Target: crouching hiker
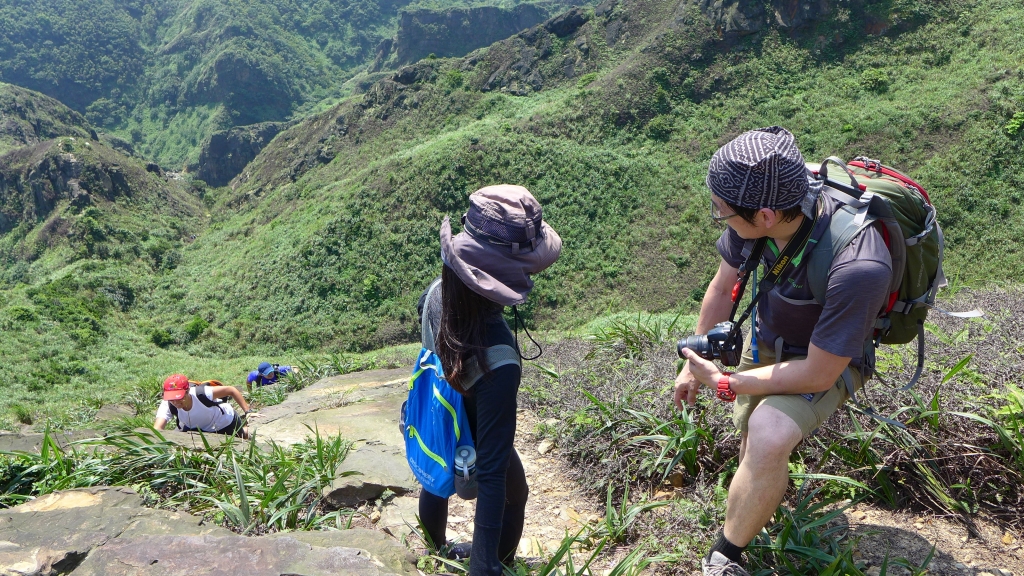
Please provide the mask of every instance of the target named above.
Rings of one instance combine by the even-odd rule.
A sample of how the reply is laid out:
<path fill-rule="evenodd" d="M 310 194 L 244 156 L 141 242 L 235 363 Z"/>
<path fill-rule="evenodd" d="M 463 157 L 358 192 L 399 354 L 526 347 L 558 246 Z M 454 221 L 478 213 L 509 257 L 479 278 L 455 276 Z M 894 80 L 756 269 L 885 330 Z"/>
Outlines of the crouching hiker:
<path fill-rule="evenodd" d="M 234 387 L 221 385 L 218 381 L 209 381 L 201 383 L 190 382 L 185 375 L 176 374 L 167 378 L 163 385 L 163 399 L 157 411 L 154 428 L 162 431 L 172 417 L 176 419 L 178 429 L 182 431 L 197 431 L 238 436 L 247 440 L 249 435 L 245 425 L 250 408 L 240 391 Z M 233 399 L 243 411 L 240 418 L 234 408 L 227 402 L 227 398 Z"/>
<path fill-rule="evenodd" d="M 696 329 L 698 336 L 713 332 L 712 337 L 689 337 L 679 352 L 688 360 L 676 379 L 674 402 L 681 409 L 683 400 L 692 406 L 702 385 L 712 389 L 722 401 L 735 401 L 734 422 L 741 434 L 739 466 L 729 487 L 724 528 L 702 562 L 704 575 L 748 575 L 741 565 L 741 553 L 772 517 L 789 486 L 788 463 L 791 452 L 847 400 L 872 373 L 870 338 L 879 312 L 886 304 L 892 273 L 891 255 L 877 226 L 868 226 L 834 257 L 827 272 L 827 297 L 821 306 L 812 295 L 806 264 L 813 247 L 827 232 L 841 204 L 821 191 L 821 184 L 810 175 L 789 131 L 773 126 L 744 133 L 717 151 L 711 160 L 706 182 L 711 190 L 711 216 L 726 227 L 716 245 L 723 260 L 704 297 Z M 765 265 L 752 333 L 761 350 L 742 340 L 728 322 L 733 311 L 732 294 L 741 270 L 751 272 L 762 258 Z M 726 365 L 738 365 L 735 372 L 721 371 L 710 358 L 721 358 Z"/>
<path fill-rule="evenodd" d="M 291 373 L 299 373 L 299 367 L 274 364 L 267 362 L 261 362 L 257 369 L 250 372 L 247 378 L 246 384 L 248 391 L 252 391 L 254 383 L 257 386 L 265 386 L 275 384 L 283 377 Z"/>

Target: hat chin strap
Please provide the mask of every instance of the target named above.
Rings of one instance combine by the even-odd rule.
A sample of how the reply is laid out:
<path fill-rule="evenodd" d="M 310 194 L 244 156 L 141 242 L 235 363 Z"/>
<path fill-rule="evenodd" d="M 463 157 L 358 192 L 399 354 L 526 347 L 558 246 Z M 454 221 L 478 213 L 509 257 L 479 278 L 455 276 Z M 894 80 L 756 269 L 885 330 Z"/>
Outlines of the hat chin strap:
<path fill-rule="evenodd" d="M 521 360 L 535 360 L 540 357 L 543 353 L 541 346 L 532 336 L 529 332 L 525 324 L 519 316 L 517 306 L 513 304 L 512 308 L 514 317 L 515 335 L 517 350 Z M 526 357 L 522 355 L 521 347 L 519 345 L 518 328 L 521 324 L 529 340 L 537 347 L 538 351 L 536 355 L 531 357 Z"/>

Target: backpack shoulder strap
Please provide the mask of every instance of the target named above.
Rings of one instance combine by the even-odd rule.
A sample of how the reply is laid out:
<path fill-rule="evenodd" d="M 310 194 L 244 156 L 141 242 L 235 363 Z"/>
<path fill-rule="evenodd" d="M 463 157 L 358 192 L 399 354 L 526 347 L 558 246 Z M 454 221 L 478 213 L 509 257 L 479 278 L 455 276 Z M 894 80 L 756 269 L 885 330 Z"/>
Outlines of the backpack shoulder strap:
<path fill-rule="evenodd" d="M 815 246 L 807 263 L 807 278 L 809 287 L 815 300 L 824 307 L 827 288 L 828 275 L 834 258 L 851 243 L 855 236 L 874 223 L 875 217 L 870 215 L 864 216 L 864 212 L 847 204 L 843 204 L 832 215 L 829 227 Z"/>
<path fill-rule="evenodd" d="M 440 287 L 441 280 L 437 279 L 427 288 L 426 297 L 423 307 L 421 319 L 421 346 L 433 352 L 434 348 L 435 335 L 430 325 L 429 318 L 430 303 L 434 292 Z"/>
<path fill-rule="evenodd" d="M 175 420 L 176 425 L 180 430 L 181 426 L 180 420 L 178 416 L 178 411 L 176 407 L 172 404 L 168 403 L 171 415 Z"/>
<path fill-rule="evenodd" d="M 508 345 L 502 344 L 487 348 L 485 352 L 485 359 L 490 370 L 493 371 L 508 365 L 516 365 L 521 367 L 521 359 L 519 353 L 516 349 Z M 477 363 L 476 357 L 471 357 L 467 363 L 467 376 L 464 386 L 466 391 L 476 384 L 483 375 L 483 371 Z"/>
<path fill-rule="evenodd" d="M 205 406 L 209 408 L 217 407 L 220 408 L 223 414 L 223 409 L 221 406 L 225 401 L 225 399 L 211 399 L 207 397 L 205 391 L 208 384 L 204 382 L 195 387 L 196 391 L 195 397 Z"/>

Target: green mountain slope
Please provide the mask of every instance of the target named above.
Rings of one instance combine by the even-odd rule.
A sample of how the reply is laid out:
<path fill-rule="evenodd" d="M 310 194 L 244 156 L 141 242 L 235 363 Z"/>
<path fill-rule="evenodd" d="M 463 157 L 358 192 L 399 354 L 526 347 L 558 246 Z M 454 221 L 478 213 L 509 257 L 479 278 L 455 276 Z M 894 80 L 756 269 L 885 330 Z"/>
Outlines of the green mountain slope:
<path fill-rule="evenodd" d="M 288 0 L 282 1 L 202 0 L 198 1 L 170 0 L 19 0 L 0 5 L 0 80 L 45 93 L 86 115 L 91 123 L 131 141 L 141 153 L 167 167 L 178 169 L 197 160 L 201 143 L 214 132 L 235 126 L 288 119 L 326 102 L 333 102 L 351 89 L 344 84 L 375 59 L 377 45 L 395 35 L 400 10 L 411 3 L 407 0 Z M 466 3 L 455 1 L 443 3 L 438 9 Z M 554 3 L 548 2 L 542 10 L 553 10 Z"/>
<path fill-rule="evenodd" d="M 492 182 L 520 182 L 535 192 L 566 242 L 562 260 L 540 278 L 530 312 L 541 326 L 567 326 L 605 310 L 625 308 L 665 309 L 685 305 L 702 292 L 715 261 L 702 174 L 715 147 L 746 128 L 780 123 L 794 130 L 808 159 L 867 154 L 907 170 L 931 191 L 946 230 L 950 276 L 968 282 L 1011 280 L 1023 270 L 1019 258 L 991 258 L 994 245 L 1011 255 L 1020 249 L 1021 140 L 1004 129 L 1014 113 L 1024 107 L 1020 64 L 1024 45 L 1013 31 L 1014 7 L 990 1 L 965 14 L 921 2 L 921 12 L 892 35 L 865 36 L 866 14 L 839 14 L 817 24 L 843 42 L 823 47 L 814 31 L 791 38 L 775 29 L 728 43 L 716 42 L 713 24 L 682 2 L 625 2 L 592 16 L 579 29 L 560 36 L 541 27 L 458 60 L 426 60 L 372 86 L 367 92 L 280 135 L 247 169 L 223 204 L 237 210 L 189 248 L 182 273 L 202 277 L 217 271 L 229 278 L 211 299 L 197 295 L 192 305 L 250 338 L 287 347 L 364 349 L 412 337 L 416 325 L 409 312 L 423 283 L 438 270 L 436 231 L 443 214 L 458 215 L 470 191 Z M 623 39 L 609 46 L 611 29 Z M 166 309 L 167 319 L 182 313 Z"/>
<path fill-rule="evenodd" d="M 35 143 L 60 136 L 72 136 L 94 140 L 98 137 L 85 118 L 53 99 L 32 91 L 9 84 L 0 83 L 0 155 L 14 148 Z"/>
<path fill-rule="evenodd" d="M 143 165 L 97 143 L 63 140 L 13 151 L 0 159 L 7 188 L 46 158 L 56 166 L 62 153 L 88 159 L 88 165 L 129 167 L 148 183 L 131 194 L 91 192 L 94 203 L 76 207 L 73 194 L 59 195 L 51 212 L 3 211 L 16 225 L 0 238 L 4 302 L 2 351 L 15 371 L 66 392 L 102 376 L 116 388 L 172 370 L 202 369 L 206 377 L 237 378 L 255 356 L 358 350 L 415 339 L 414 304 L 421 289 L 440 269 L 436 231 L 444 215 L 459 216 L 472 190 L 498 181 L 524 184 L 545 204 L 545 216 L 565 240 L 562 259 L 540 277 L 525 314 L 532 327 L 563 329 L 581 325 L 596 315 L 625 310 L 694 310 L 716 263 L 704 176 L 712 151 L 742 130 L 778 123 L 793 130 L 808 159 L 866 154 L 906 170 L 931 192 L 947 236 L 947 273 L 959 283 L 1013 282 L 1024 270 L 1021 251 L 1024 147 L 1019 119 L 1024 116 L 1024 41 L 1018 29 L 1024 8 L 1007 0 L 986 0 L 971 4 L 902 1 L 867 2 L 800 21 L 777 16 L 736 21 L 686 0 L 604 2 L 594 10 L 578 10 L 460 59 L 428 59 L 402 69 L 279 134 L 228 188 L 209 190 L 147 172 Z M 43 402 L 27 385 L 12 383 L 10 402 Z M 107 293 L 118 293 L 125 281 L 135 298 L 128 306 L 115 305 Z"/>
<path fill-rule="evenodd" d="M 0 354 L 9 368 L 0 378 L 5 394 L 4 407 L 14 403 L 68 407 L 67 394 L 80 400 L 85 389 L 96 388 L 92 397 L 103 397 L 111 380 L 122 382 L 137 378 L 147 361 L 145 354 L 133 356 L 133 343 L 144 341 L 152 349 L 150 335 L 129 319 L 137 309 L 141 318 L 156 284 L 173 277 L 183 246 L 205 227 L 207 216 L 197 190 L 189 184 L 94 140 L 77 136 L 64 136 L 13 149 L 0 157 L 0 332 Z M 29 95 L 37 110 L 53 101 L 36 93 Z M 68 109 L 60 107 L 48 111 L 56 118 L 75 116 Z M 71 134 L 87 128 L 68 126 Z"/>

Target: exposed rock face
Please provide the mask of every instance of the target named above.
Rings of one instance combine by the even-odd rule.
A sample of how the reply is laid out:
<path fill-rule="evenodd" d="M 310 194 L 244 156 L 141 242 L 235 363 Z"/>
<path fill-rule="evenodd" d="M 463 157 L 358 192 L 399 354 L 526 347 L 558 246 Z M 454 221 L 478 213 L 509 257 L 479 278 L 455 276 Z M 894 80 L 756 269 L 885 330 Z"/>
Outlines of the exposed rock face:
<path fill-rule="evenodd" d="M 780 28 L 791 30 L 804 28 L 818 21 L 831 14 L 831 0 L 773 0 L 774 15 L 775 21 Z"/>
<path fill-rule="evenodd" d="M 575 7 L 574 8 L 560 15 L 554 17 L 544 23 L 544 28 L 559 37 L 564 37 L 574 33 L 586 22 L 586 16 L 582 9 Z"/>
<path fill-rule="evenodd" d="M 223 186 L 228 184 L 232 179 L 243 171 L 245 167 L 277 134 L 291 125 L 286 123 L 266 122 L 254 125 L 235 127 L 212 135 L 202 146 L 196 170 L 196 176 L 211 186 Z"/>
<path fill-rule="evenodd" d="M 91 205 L 94 198 L 112 200 L 118 196 L 132 196 L 128 173 L 134 169 L 126 164 L 111 162 L 85 163 L 73 153 L 62 151 L 59 141 L 50 141 L 42 144 L 17 149 L 3 156 L 0 162 L 0 234 L 7 232 L 22 220 L 42 221 L 49 215 L 61 199 L 68 199 L 77 206 Z"/>
<path fill-rule="evenodd" d="M 763 31 L 768 27 L 770 20 L 775 22 L 781 29 L 793 31 L 807 27 L 829 15 L 831 11 L 832 0 L 772 0 L 769 7 L 762 0 L 688 0 L 684 5 L 696 6 L 712 21 L 721 35 L 727 39 L 748 35 Z"/>
<path fill-rule="evenodd" d="M 398 32 L 393 46 L 396 53 L 397 63 L 402 64 L 417 61 L 431 54 L 441 57 L 456 57 L 465 55 L 473 50 L 512 36 L 543 21 L 546 15 L 541 9 L 532 4 L 521 4 L 511 9 L 504 9 L 492 6 L 468 8 L 455 8 L 442 11 L 426 10 L 409 10 L 401 14 Z"/>
<path fill-rule="evenodd" d="M 358 529 L 315 533 L 291 533 L 257 537 L 240 536 L 220 527 L 212 526 L 189 514 L 145 508 L 137 494 L 126 488 L 99 487 L 54 493 L 0 513 L 0 575 L 49 576 L 53 574 L 71 574 L 79 576 L 118 575 L 168 575 L 193 576 L 197 574 L 268 576 L 299 574 L 310 576 L 345 574 L 373 576 L 416 574 L 414 559 L 402 545 L 377 532 Z"/>

